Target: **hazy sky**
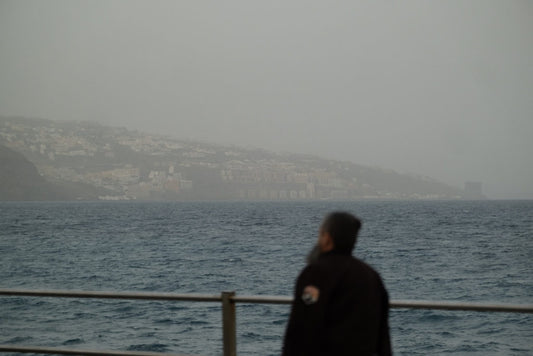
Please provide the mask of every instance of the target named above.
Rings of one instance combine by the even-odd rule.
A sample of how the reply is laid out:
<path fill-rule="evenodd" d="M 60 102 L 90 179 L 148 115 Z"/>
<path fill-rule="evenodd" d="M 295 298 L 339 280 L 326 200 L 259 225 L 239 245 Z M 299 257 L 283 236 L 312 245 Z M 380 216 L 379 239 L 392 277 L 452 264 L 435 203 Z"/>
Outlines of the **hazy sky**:
<path fill-rule="evenodd" d="M 288 1 L 220 0 L 154 1 L 50 1 L 0 0 L 0 115 L 16 115 L 64 120 L 89 120 L 183 138 L 310 154 L 429 176 L 459 187 L 467 180 L 482 181 L 490 198 L 533 198 L 533 1 L 461 1 Z"/>

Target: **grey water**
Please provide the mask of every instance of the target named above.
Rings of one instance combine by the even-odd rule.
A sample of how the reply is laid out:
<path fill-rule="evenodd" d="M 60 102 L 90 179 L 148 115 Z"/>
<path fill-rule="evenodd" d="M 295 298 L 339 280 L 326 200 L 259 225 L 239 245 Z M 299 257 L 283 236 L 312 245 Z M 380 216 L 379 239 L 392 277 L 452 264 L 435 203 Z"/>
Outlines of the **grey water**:
<path fill-rule="evenodd" d="M 0 288 L 93 290 L 100 291 L 137 291 L 217 294 L 224 290 L 234 290 L 239 294 L 291 296 L 294 281 L 305 262 L 305 257 L 315 241 L 320 221 L 328 211 L 349 210 L 364 220 L 355 254 L 376 268 L 382 276 L 392 299 L 410 299 L 531 304 L 533 300 L 533 201 L 361 201 L 357 202 L 232 202 L 172 203 L 108 202 L 0 202 Z M 158 351 L 200 355 L 222 355 L 221 309 L 219 303 L 168 302 L 17 297 L 0 297 L 0 343 L 108 350 Z M 393 309 L 389 316 L 394 353 L 400 355 L 533 355 L 533 317 L 529 314 Z M 289 309 L 288 305 L 242 305 L 237 306 L 238 354 L 243 355 L 279 355 Z"/>

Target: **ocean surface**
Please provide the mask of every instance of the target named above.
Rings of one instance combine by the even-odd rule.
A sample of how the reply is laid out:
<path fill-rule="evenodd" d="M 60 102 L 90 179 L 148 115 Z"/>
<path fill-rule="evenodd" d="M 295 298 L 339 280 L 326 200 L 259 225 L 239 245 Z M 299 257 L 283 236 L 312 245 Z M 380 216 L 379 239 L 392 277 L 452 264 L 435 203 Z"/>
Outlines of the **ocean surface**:
<path fill-rule="evenodd" d="M 137 291 L 216 294 L 224 290 L 233 290 L 242 295 L 291 295 L 295 278 L 304 266 L 306 255 L 315 242 L 320 221 L 327 212 L 338 209 L 352 211 L 364 221 L 355 254 L 380 272 L 392 299 L 532 304 L 533 300 L 533 201 L 494 201 L 404 202 L 365 201 L 361 202 L 144 203 L 136 202 L 0 202 L 0 288 L 93 290 L 100 291 Z M 59 347 L 171 352 L 198 355 L 222 355 L 221 307 L 219 303 L 168 302 L 18 297 L 0 297 L 0 343 Z M 394 309 L 389 314 L 394 355 L 533 355 L 533 314 Z M 279 355 L 289 309 L 289 305 L 259 305 L 237 304 L 238 355 Z"/>

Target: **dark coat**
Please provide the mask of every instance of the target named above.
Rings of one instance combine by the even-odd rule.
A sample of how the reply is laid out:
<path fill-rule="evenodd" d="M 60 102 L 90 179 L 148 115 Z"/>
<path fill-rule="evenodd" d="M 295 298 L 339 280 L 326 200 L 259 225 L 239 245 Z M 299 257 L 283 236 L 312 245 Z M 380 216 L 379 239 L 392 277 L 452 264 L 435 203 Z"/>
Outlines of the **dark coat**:
<path fill-rule="evenodd" d="M 388 314 L 389 304 L 387 292 L 378 273 L 367 264 L 349 255 L 332 251 L 320 256 L 317 261 L 308 265 L 301 273 L 297 280 L 292 308 L 285 336 L 282 356 L 300 356 L 385 355 L 392 355 L 388 324 Z M 311 289 L 320 291 L 316 302 L 310 301 L 305 302 L 303 296 L 305 290 L 309 291 L 308 285 Z"/>

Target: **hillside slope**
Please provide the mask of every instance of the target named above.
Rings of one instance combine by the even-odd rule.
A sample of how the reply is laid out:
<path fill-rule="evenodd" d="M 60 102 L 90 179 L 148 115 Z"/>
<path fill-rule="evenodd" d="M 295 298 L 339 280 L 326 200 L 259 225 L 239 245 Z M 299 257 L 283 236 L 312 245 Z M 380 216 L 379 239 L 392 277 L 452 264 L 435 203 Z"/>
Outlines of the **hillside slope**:
<path fill-rule="evenodd" d="M 44 177 L 40 175 L 35 165 L 28 160 L 21 154 L 0 144 L 0 200 L 5 201 L 30 201 L 53 200 L 97 199 L 99 194 L 106 193 L 98 189 L 88 185 L 71 182 L 58 182 L 52 183 L 47 181 Z"/>
<path fill-rule="evenodd" d="M 76 199 L 94 199 L 103 196 L 107 199 L 168 200 L 317 200 L 330 199 L 341 200 L 364 199 L 460 199 L 464 193 L 461 189 L 455 188 L 430 178 L 397 173 L 391 170 L 326 159 L 308 155 L 269 152 L 265 150 L 219 145 L 183 140 L 161 135 L 142 133 L 124 128 L 110 127 L 90 122 L 59 122 L 48 120 L 0 117 L 0 143 L 24 155 L 49 182 L 61 182 L 62 189 L 51 194 L 54 198 L 67 196 Z M 27 178 L 38 186 L 46 183 L 26 163 L 25 167 L 17 167 L 22 177 L 20 182 L 10 181 L 9 195 L 14 197 L 23 196 L 23 192 L 36 194 L 36 197 L 49 196 L 33 186 L 26 184 Z"/>

